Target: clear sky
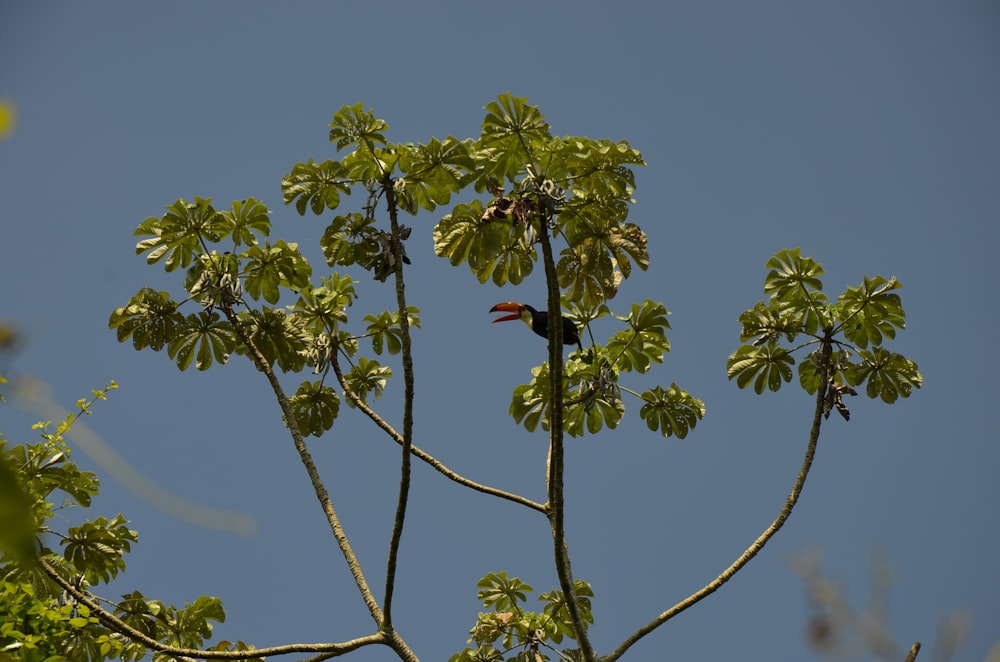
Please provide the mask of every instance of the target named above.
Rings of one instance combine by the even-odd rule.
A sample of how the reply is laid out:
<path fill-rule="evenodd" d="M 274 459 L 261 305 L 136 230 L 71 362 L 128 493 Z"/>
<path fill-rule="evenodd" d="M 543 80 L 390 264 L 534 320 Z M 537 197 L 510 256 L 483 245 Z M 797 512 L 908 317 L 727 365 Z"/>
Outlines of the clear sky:
<path fill-rule="evenodd" d="M 648 232 L 653 266 L 625 283 L 617 301 L 660 299 L 671 311 L 673 353 L 645 384 L 677 382 L 707 402 L 707 419 L 683 442 L 649 434 L 632 402 L 620 431 L 568 442 L 568 526 L 575 575 L 592 583 L 596 594 L 593 641 L 601 652 L 723 570 L 771 522 L 791 487 L 805 447 L 812 399 L 794 388 L 759 398 L 726 381 L 725 359 L 738 345 L 737 315 L 760 298 L 766 259 L 795 245 L 825 265 L 832 295 L 869 274 L 899 277 L 909 325 L 892 348 L 919 362 L 926 387 L 891 407 L 861 397 L 851 400 L 852 421 L 829 419 L 802 501 L 785 529 L 726 588 L 638 643 L 626 660 L 807 659 L 808 602 L 790 564 L 802 552 L 822 550 L 824 567 L 860 608 L 868 598 L 872 554 L 883 553 L 893 572 L 889 623 L 901 646 L 934 640 L 939 624 L 957 612 L 971 616 L 972 632 L 958 659 L 980 661 L 1000 635 L 1000 496 L 996 364 L 998 212 L 1000 208 L 1000 6 L 993 2 L 718 2 L 377 3 L 347 2 L 0 3 L 0 94 L 18 105 L 16 132 L 0 144 L 0 315 L 23 328 L 27 343 L 1 370 L 41 378 L 65 407 L 113 378 L 122 386 L 85 423 L 155 485 L 206 506 L 246 513 L 260 526 L 254 537 L 200 527 L 162 513 L 80 453 L 76 459 L 105 478 L 95 514 L 126 513 L 142 536 L 117 593 L 134 589 L 179 605 L 202 594 L 223 597 L 229 616 L 218 636 L 262 645 L 349 639 L 373 629 L 302 472 L 265 381 L 238 356 L 222 370 L 180 373 L 164 354 L 138 353 L 107 329 L 108 316 L 143 285 L 180 292 L 181 279 L 134 256 L 134 226 L 178 198 L 214 197 L 219 208 L 253 195 L 273 209 L 274 237 L 302 243 L 318 276 L 326 272 L 315 244 L 325 223 L 282 206 L 279 180 L 298 160 L 333 158 L 326 125 L 340 105 L 362 102 L 390 123 L 390 141 L 477 135 L 485 103 L 508 90 L 539 105 L 556 133 L 628 140 L 645 155 L 631 218 Z M 415 351 L 418 444 L 473 479 L 543 499 L 545 437 L 525 433 L 506 415 L 512 390 L 545 355 L 544 343 L 519 326 L 491 325 L 490 305 L 505 300 L 544 302 L 540 272 L 515 289 L 496 290 L 434 255 L 430 232 L 440 213 L 412 218 L 408 296 L 424 313 Z M 418 464 L 401 559 L 395 623 L 423 660 L 442 660 L 463 647 L 476 613 L 475 582 L 488 571 L 506 570 L 545 592 L 556 585 L 544 518 L 460 489 Z M 398 479 L 398 448 L 346 407 L 334 430 L 311 445 L 369 578 L 380 585 Z M 355 317 L 391 306 L 388 294 L 363 273 Z M 0 429 L 22 441 L 36 416 L 3 406 Z M 392 382 L 379 410 L 397 423 L 401 379 Z M 367 649 L 351 660 L 392 660 L 385 649 Z"/>

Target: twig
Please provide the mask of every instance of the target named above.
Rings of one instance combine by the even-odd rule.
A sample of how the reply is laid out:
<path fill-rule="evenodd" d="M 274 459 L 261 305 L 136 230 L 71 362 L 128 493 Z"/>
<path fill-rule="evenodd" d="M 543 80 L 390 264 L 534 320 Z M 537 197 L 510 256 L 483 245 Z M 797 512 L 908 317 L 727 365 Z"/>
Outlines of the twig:
<path fill-rule="evenodd" d="M 542 513 L 546 513 L 546 506 L 520 495 L 478 483 L 467 478 L 449 468 L 433 456 L 416 446 L 411 444 L 410 450 L 413 455 L 427 464 L 447 478 L 463 486 L 479 492 L 514 502 Z M 344 376 L 335 352 L 331 359 L 331 365 L 339 383 L 346 397 L 363 413 L 399 445 L 403 446 L 403 436 L 396 431 L 389 423 L 376 412 L 356 393 L 351 389 Z"/>
<path fill-rule="evenodd" d="M 820 433 L 827 388 L 827 380 L 822 380 L 816 396 L 816 403 L 812 425 L 805 455 L 791 492 L 777 517 L 765 531 L 751 544 L 747 550 L 717 577 L 704 587 L 665 611 L 625 639 L 611 654 L 602 658 L 602 662 L 613 662 L 622 656 L 632 645 L 667 621 L 718 590 L 753 558 L 757 555 L 769 540 L 778 532 L 790 515 L 800 496 L 813 461 Z M 822 355 L 822 366 L 829 365 L 832 348 L 829 331 L 823 340 Z"/>

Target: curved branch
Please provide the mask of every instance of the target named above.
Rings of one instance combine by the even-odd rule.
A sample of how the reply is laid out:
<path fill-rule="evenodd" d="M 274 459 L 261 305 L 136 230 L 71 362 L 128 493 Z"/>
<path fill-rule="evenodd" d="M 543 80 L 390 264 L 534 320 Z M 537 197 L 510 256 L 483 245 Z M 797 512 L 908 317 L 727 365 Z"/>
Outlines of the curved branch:
<path fill-rule="evenodd" d="M 629 636 L 610 654 L 602 658 L 602 662 L 613 662 L 622 656 L 632 645 L 667 621 L 710 595 L 719 589 L 761 551 L 764 546 L 780 529 L 789 517 L 799 498 L 813 462 L 822 424 L 828 382 L 825 378 L 817 391 L 814 416 L 805 455 L 792 489 L 777 517 L 749 547 L 745 552 L 720 574 L 703 588 L 689 596 L 661 614 Z M 829 366 L 832 347 L 829 332 L 823 341 L 822 358 L 822 365 Z"/>
<path fill-rule="evenodd" d="M 463 486 L 482 493 L 510 501 L 542 513 L 546 513 L 546 506 L 520 495 L 475 482 L 452 470 L 433 456 L 412 444 L 409 450 L 413 455 L 427 464 L 447 478 Z M 345 395 L 358 409 L 372 420 L 378 427 L 384 431 L 399 445 L 403 446 L 403 437 L 350 388 L 345 379 L 335 352 L 330 363 Z"/>
<path fill-rule="evenodd" d="M 556 571 L 575 632 L 585 662 L 596 662 L 596 656 L 587 633 L 586 625 L 576 600 L 573 577 L 564 524 L 564 506 L 563 389 L 562 324 L 552 322 L 548 327 L 548 340 L 550 375 L 550 439 L 547 476 L 548 514 L 552 532 Z M 548 319 L 557 321 L 561 319 L 560 293 L 546 216 L 539 216 L 539 223 L 547 290 L 547 301 Z"/>
<path fill-rule="evenodd" d="M 374 620 L 381 627 L 383 620 L 383 614 L 368 584 L 356 555 L 355 555 L 324 484 L 320 476 L 299 428 L 295 416 L 288 399 L 267 359 L 249 336 L 234 312 L 230 303 L 224 302 L 222 306 L 227 318 L 247 350 L 249 356 L 258 369 L 265 374 L 275 395 L 292 439 L 337 543 L 347 563 L 356 585 Z"/>
<path fill-rule="evenodd" d="M 237 660 L 295 653 L 311 652 L 323 654 L 324 659 L 341 655 L 367 645 L 380 644 L 391 645 L 388 637 L 379 632 L 343 642 L 330 643 L 290 644 L 250 650 L 224 651 L 181 648 L 170 646 L 152 638 L 131 626 L 100 606 L 87 592 L 81 590 L 65 578 L 43 558 L 37 556 L 36 561 L 46 575 L 70 594 L 81 604 L 85 605 L 105 626 L 114 631 L 124 635 L 150 649 L 167 653 L 172 656 L 190 661 L 197 659 Z"/>

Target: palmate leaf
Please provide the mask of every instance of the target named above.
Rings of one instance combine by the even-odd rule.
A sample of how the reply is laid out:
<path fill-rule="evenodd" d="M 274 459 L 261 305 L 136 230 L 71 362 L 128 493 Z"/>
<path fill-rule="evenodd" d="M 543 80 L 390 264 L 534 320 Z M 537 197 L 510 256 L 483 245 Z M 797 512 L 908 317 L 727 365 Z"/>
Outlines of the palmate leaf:
<path fill-rule="evenodd" d="M 338 151 L 354 145 L 367 144 L 370 148 L 377 144 L 387 144 L 383 132 L 389 128 L 385 121 L 375 117 L 371 109 L 365 110 L 361 102 L 354 105 L 344 105 L 336 112 L 330 124 L 329 140 L 335 143 Z"/>
<path fill-rule="evenodd" d="M 535 431 L 541 423 L 543 430 L 549 430 L 548 409 L 550 383 L 548 362 L 532 369 L 533 379 L 527 384 L 519 385 L 514 389 L 509 412 L 516 422 L 523 425 L 529 432 Z"/>
<path fill-rule="evenodd" d="M 759 347 L 744 345 L 740 347 L 727 359 L 727 373 L 729 379 L 736 378 L 739 388 L 746 388 L 752 381 L 755 393 L 760 394 L 767 388 L 772 391 L 777 391 L 783 383 L 791 380 L 793 373 L 791 366 L 796 362 L 787 350 L 778 346 L 774 341 Z"/>
<path fill-rule="evenodd" d="M 309 208 L 316 216 L 323 213 L 328 209 L 333 210 L 339 206 L 341 194 L 350 194 L 350 188 L 345 168 L 339 162 L 328 160 L 318 164 L 311 159 L 306 162 L 296 164 L 290 173 L 282 177 L 281 186 L 285 205 L 295 202 L 296 209 L 300 215 L 304 215 Z"/>
<path fill-rule="evenodd" d="M 153 264 L 165 258 L 164 269 L 169 272 L 181 267 L 187 267 L 198 253 L 204 250 L 203 242 L 213 243 L 219 241 L 231 229 L 227 220 L 218 213 L 211 204 L 211 198 L 201 198 L 196 196 L 192 204 L 180 198 L 167 207 L 167 211 L 161 218 L 147 217 L 133 233 L 137 236 L 152 236 L 137 243 L 136 248 L 136 255 L 148 252 L 146 259 L 148 264 Z"/>
<path fill-rule="evenodd" d="M 591 192 L 596 195 L 626 198 L 632 194 L 635 186 L 635 176 L 632 166 L 646 166 L 641 153 L 624 140 L 616 142 L 608 139 L 592 139 L 584 137 L 568 137 L 554 140 L 549 149 L 558 155 L 568 179 L 572 181 L 573 185 Z"/>
<path fill-rule="evenodd" d="M 184 318 L 184 323 L 177 326 L 177 332 L 170 340 L 167 348 L 169 357 L 174 360 L 181 371 L 186 370 L 193 362 L 198 370 L 207 370 L 214 362 L 225 364 L 236 345 L 235 333 L 227 320 L 214 311 L 202 311 Z"/>
<path fill-rule="evenodd" d="M 384 347 L 392 356 L 398 354 L 402 349 L 402 338 L 399 311 L 390 312 L 385 311 L 377 315 L 366 315 L 363 320 L 369 323 L 366 334 L 371 338 L 373 350 L 377 355 L 381 355 Z M 419 309 L 414 306 L 407 306 L 409 327 L 420 328 Z"/>
<path fill-rule="evenodd" d="M 505 570 L 498 573 L 489 573 L 477 582 L 478 591 L 477 599 L 482 600 L 484 607 L 493 609 L 497 611 L 509 611 L 518 610 L 527 598 L 527 593 L 533 592 L 533 588 L 516 577 L 508 578 Z"/>
<path fill-rule="evenodd" d="M 646 402 L 640 409 L 640 415 L 646 422 L 651 431 L 659 430 L 664 437 L 676 436 L 680 439 L 684 438 L 704 416 L 706 410 L 704 402 L 678 387 L 675 382 L 665 390 L 658 386 L 643 393 L 641 398 Z"/>
<path fill-rule="evenodd" d="M 373 394 L 375 399 L 380 398 L 389 378 L 393 375 L 390 366 L 381 366 L 378 361 L 368 359 L 364 357 L 359 357 L 358 362 L 344 378 L 353 392 L 360 397 L 362 401 L 367 401 L 369 395 Z M 348 399 L 348 404 L 353 407 L 353 403 Z"/>
<path fill-rule="evenodd" d="M 592 307 L 614 297 L 623 278 L 622 274 L 609 254 L 596 242 L 586 242 L 573 248 L 566 248 L 561 251 L 557 269 L 557 274 L 560 287 L 566 290 L 566 297 Z"/>
<path fill-rule="evenodd" d="M 92 584 L 108 582 L 126 567 L 122 556 L 130 551 L 132 543 L 138 541 L 138 533 L 128 528 L 126 519 L 120 514 L 110 520 L 100 517 L 76 527 L 70 528 L 61 543 L 65 547 L 64 554 L 66 560 Z"/>
<path fill-rule="evenodd" d="M 346 308 L 352 304 L 355 294 L 354 287 L 355 281 L 346 275 L 342 276 L 336 272 L 322 280 L 323 286 L 315 288 L 306 288 L 302 290 L 294 308 L 297 317 L 301 319 L 305 328 L 314 333 L 334 333 L 339 325 L 347 321 Z"/>
<path fill-rule="evenodd" d="M 447 204 L 450 200 L 451 194 L 459 191 L 467 182 L 475 167 L 475 162 L 470 152 L 470 143 L 461 141 L 450 136 L 443 141 L 433 138 L 426 144 L 403 150 L 398 164 L 405 178 L 406 190 L 413 198 L 415 204 L 429 211 L 433 211 L 437 205 Z"/>
<path fill-rule="evenodd" d="M 764 268 L 770 269 L 765 279 L 764 292 L 775 300 L 793 303 L 802 308 L 806 308 L 809 302 L 808 293 L 822 290 L 822 282 L 818 277 L 824 273 L 822 266 L 811 258 L 801 256 L 801 248 L 782 250 L 769 259 Z"/>
<path fill-rule="evenodd" d="M 333 426 L 339 412 L 340 400 L 335 390 L 317 381 L 312 382 L 306 381 L 301 384 L 294 395 L 289 400 L 298 428 L 303 434 L 318 437 Z"/>
<path fill-rule="evenodd" d="M 314 336 L 309 327 L 309 320 L 303 316 L 295 313 L 289 313 L 281 309 L 264 307 L 259 310 L 241 311 L 238 316 L 254 344 L 264 356 L 270 365 L 275 366 L 286 372 L 296 372 L 303 369 L 306 364 L 306 351 Z M 241 353 L 246 353 L 246 348 L 241 345 L 236 348 Z"/>
<path fill-rule="evenodd" d="M 908 398 L 913 389 L 922 387 L 923 380 L 916 363 L 899 354 L 890 352 L 882 347 L 874 347 L 871 351 L 861 350 L 859 353 L 860 363 L 851 366 L 847 373 L 851 384 L 859 385 L 866 382 L 866 392 L 869 398 L 879 398 L 884 402 L 890 404 L 894 402 L 900 397 Z"/>
<path fill-rule="evenodd" d="M 646 299 L 641 304 L 633 303 L 630 316 L 618 318 L 629 323 L 630 329 L 617 332 L 608 342 L 606 352 L 610 362 L 622 371 L 633 371 L 644 373 L 648 371 L 652 363 L 662 363 L 664 356 L 670 349 L 670 344 L 665 331 L 670 328 L 668 318 L 669 313 L 662 303 Z"/>
<path fill-rule="evenodd" d="M 374 218 L 363 215 L 357 212 L 353 212 L 345 216 L 341 215 L 336 216 L 327 227 L 320 241 L 320 245 L 329 266 L 349 266 L 363 260 L 368 255 L 379 250 L 379 243 L 373 238 L 377 232 Z"/>
<path fill-rule="evenodd" d="M 798 308 L 785 303 L 772 301 L 771 303 L 759 302 L 751 309 L 745 311 L 739 316 L 738 320 L 741 324 L 740 340 L 744 341 L 755 339 L 753 345 L 758 346 L 769 341 L 776 341 L 783 336 L 790 342 L 800 333 L 804 332 L 803 317 L 802 311 Z"/>
<path fill-rule="evenodd" d="M 556 627 L 550 636 L 554 643 L 559 644 L 564 637 L 577 640 L 575 629 L 567 608 L 567 600 L 563 591 L 557 589 L 539 595 L 538 599 L 544 602 L 543 613 L 547 620 L 551 620 Z M 590 584 L 577 578 L 573 583 L 573 591 L 581 618 L 586 623 L 593 624 L 592 601 L 594 593 Z"/>
<path fill-rule="evenodd" d="M 311 274 L 311 265 L 301 256 L 296 243 L 288 243 L 280 240 L 273 245 L 267 243 L 262 247 L 254 246 L 247 250 L 245 255 L 249 259 L 246 269 L 245 289 L 250 296 L 258 300 L 262 297 L 271 304 L 277 303 L 280 296 L 279 286 L 299 290 L 308 287 Z"/>
<path fill-rule="evenodd" d="M 610 429 L 615 429 L 620 422 L 625 412 L 625 406 L 619 397 L 614 397 L 609 394 L 599 394 L 585 403 L 573 405 L 564 409 L 564 431 L 572 437 L 581 437 L 584 433 L 597 434 L 605 425 Z"/>
<path fill-rule="evenodd" d="M 524 170 L 525 165 L 532 162 L 533 157 L 530 151 L 532 145 L 541 145 L 550 138 L 549 126 L 536 106 L 528 105 L 526 98 L 517 98 L 506 92 L 486 106 L 487 113 L 482 124 L 480 142 L 482 148 L 474 154 L 480 178 L 491 177 L 500 182 L 513 179 Z"/>
<path fill-rule="evenodd" d="M 194 648 L 201 648 L 205 640 L 212 636 L 213 627 L 211 621 L 220 623 L 225 621 L 226 616 L 221 600 L 214 597 L 200 596 L 194 602 L 186 603 L 184 609 L 174 610 L 173 614 L 168 614 L 165 620 L 173 625 L 174 644 L 181 647 Z"/>
<path fill-rule="evenodd" d="M 484 220 L 484 210 L 480 201 L 476 200 L 468 205 L 457 205 L 452 213 L 443 218 L 434 229 L 435 252 L 441 257 L 447 257 L 454 266 L 466 261 L 470 269 L 482 283 L 492 278 L 496 285 L 501 286 L 508 282 L 518 284 L 531 272 L 537 255 L 533 247 L 525 242 L 525 229 L 522 225 L 505 220 Z"/>
<path fill-rule="evenodd" d="M 220 211 L 220 216 L 225 222 L 227 226 L 226 234 L 233 237 L 234 244 L 238 247 L 242 245 L 253 246 L 258 244 L 257 234 L 265 237 L 269 235 L 271 225 L 270 218 L 270 210 L 261 202 L 252 197 L 241 201 L 233 201 L 231 210 Z"/>
<path fill-rule="evenodd" d="M 896 328 L 903 329 L 905 325 L 905 315 L 899 295 L 892 291 L 903 286 L 894 278 L 887 280 L 880 275 L 873 278 L 864 277 L 863 282 L 857 287 L 850 287 L 837 299 L 836 310 L 845 337 L 859 347 L 865 348 L 869 345 L 878 346 L 882 344 L 884 338 L 894 339 Z"/>
<path fill-rule="evenodd" d="M 185 318 L 177 309 L 177 303 L 171 299 L 168 292 L 160 292 L 145 286 L 136 295 L 131 298 L 126 306 L 115 309 L 109 319 L 109 328 L 116 329 L 118 341 L 123 342 L 131 338 L 136 351 L 149 347 L 155 351 L 159 351 L 175 336 L 178 326 L 183 324 Z"/>

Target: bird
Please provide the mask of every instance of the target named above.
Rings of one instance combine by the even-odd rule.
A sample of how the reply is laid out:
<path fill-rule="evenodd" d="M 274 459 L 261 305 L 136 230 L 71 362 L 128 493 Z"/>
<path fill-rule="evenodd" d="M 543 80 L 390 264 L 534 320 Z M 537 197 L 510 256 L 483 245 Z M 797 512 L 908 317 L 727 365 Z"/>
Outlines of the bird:
<path fill-rule="evenodd" d="M 494 320 L 493 323 L 519 319 L 529 326 L 534 333 L 544 338 L 548 338 L 548 313 L 544 311 L 539 311 L 531 306 L 515 302 L 505 302 L 494 305 L 489 312 L 509 312 L 514 314 L 504 316 Z M 569 345 L 576 344 L 582 352 L 583 349 L 578 330 L 573 321 L 566 317 L 561 316 L 563 328 L 562 333 L 563 343 Z"/>

